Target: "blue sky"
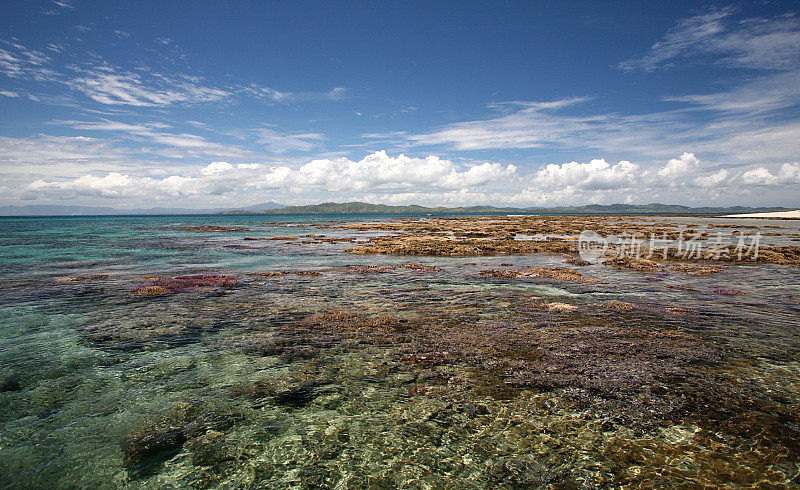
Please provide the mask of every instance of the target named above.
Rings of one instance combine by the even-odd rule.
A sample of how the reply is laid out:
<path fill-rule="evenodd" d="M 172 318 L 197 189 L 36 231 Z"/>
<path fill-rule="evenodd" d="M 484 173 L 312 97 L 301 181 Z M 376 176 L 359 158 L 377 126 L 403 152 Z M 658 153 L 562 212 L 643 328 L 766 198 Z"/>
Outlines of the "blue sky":
<path fill-rule="evenodd" d="M 0 204 L 89 204 L 127 208 L 157 205 L 196 207 L 249 205 L 270 200 L 286 203 L 357 200 L 393 204 L 463 205 L 467 204 L 544 205 L 631 202 L 800 206 L 800 14 L 794 2 L 713 3 L 683 2 L 427 2 L 105 2 L 49 1 L 3 2 L 0 13 Z"/>

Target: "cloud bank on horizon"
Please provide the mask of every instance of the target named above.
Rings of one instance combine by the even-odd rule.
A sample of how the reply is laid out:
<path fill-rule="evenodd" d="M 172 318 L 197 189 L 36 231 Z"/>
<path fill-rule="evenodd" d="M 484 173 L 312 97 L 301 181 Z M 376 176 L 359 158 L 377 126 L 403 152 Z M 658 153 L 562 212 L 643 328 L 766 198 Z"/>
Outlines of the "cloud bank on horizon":
<path fill-rule="evenodd" d="M 325 7 L 274 6 L 271 10 L 251 5 L 219 13 L 220 6 L 193 7 L 195 16 L 180 16 L 181 2 L 169 5 L 155 23 L 135 6 L 43 1 L 0 7 L 0 171 L 0 204 L 78 204 L 138 208 L 156 204 L 185 207 L 238 207 L 271 200 L 291 204 L 353 200 L 392 204 L 455 205 L 487 204 L 525 206 L 623 202 L 800 206 L 800 20 L 792 4 L 710 6 L 688 9 L 673 5 L 615 11 L 580 4 L 547 9 L 524 5 L 467 8 L 455 13 L 432 6 L 390 7 L 397 18 L 410 21 L 409 39 L 387 39 L 379 34 L 380 7 L 356 7 L 348 14 Z M 439 34 L 416 40 L 415 31 L 425 32 L 438 20 Z M 349 21 L 362 27 L 359 32 L 346 29 Z M 624 37 L 617 32 L 622 24 L 630 26 Z"/>

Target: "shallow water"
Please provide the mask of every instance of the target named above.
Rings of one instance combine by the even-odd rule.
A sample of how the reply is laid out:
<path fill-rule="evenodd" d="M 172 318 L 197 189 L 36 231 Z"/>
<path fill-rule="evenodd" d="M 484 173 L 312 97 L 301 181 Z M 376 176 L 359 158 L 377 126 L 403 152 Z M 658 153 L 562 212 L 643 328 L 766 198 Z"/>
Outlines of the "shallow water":
<path fill-rule="evenodd" d="M 333 237 L 382 234 L 317 228 L 332 220 L 366 220 L 355 216 L 207 216 L 193 217 L 0 218 L 0 268 L 4 283 L 0 314 L 0 485 L 11 487 L 228 486 L 374 488 L 486 488 L 551 485 L 555 487 L 639 485 L 798 485 L 800 446 L 800 274 L 795 266 L 729 265 L 719 274 L 692 277 L 678 272 L 656 278 L 597 265 L 579 268 L 602 283 L 581 283 L 536 279 L 501 280 L 478 276 L 483 269 L 565 266 L 563 257 L 551 255 L 450 258 L 353 255 L 341 252 L 353 244 L 244 239 L 318 234 Z M 132 292 L 149 275 L 174 276 L 209 273 L 238 275 L 240 283 L 229 289 L 204 288 L 149 298 Z M 240 227 L 248 231 L 202 232 L 181 229 L 209 225 Z M 436 271 L 401 267 L 411 261 L 440 268 Z M 315 271 L 318 275 L 260 275 L 283 271 Z M 380 272 L 366 272 L 357 265 L 389 265 Z M 605 308 L 612 300 L 630 303 L 631 309 Z M 723 296 L 713 290 L 740 289 L 745 295 Z"/>

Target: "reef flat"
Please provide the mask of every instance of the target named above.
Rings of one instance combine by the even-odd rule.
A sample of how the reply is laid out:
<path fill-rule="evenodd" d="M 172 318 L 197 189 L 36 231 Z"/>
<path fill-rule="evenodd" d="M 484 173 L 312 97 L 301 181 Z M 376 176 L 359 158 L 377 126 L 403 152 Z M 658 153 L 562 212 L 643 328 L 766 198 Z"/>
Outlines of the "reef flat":
<path fill-rule="evenodd" d="M 699 217 L 591 216 L 386 217 L 367 221 L 357 216 L 298 217 L 233 216 L 0 220 L 4 298 L 0 305 L 0 486 L 360 488 L 459 488 L 709 486 L 791 487 L 800 484 L 800 223 Z M 604 247 L 580 251 L 586 231 Z"/>

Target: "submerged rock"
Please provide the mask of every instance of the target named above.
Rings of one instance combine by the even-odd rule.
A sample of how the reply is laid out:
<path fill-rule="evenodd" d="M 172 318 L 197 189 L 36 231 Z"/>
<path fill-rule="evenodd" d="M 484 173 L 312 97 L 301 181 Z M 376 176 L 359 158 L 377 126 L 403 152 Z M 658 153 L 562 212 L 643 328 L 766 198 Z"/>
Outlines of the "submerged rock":
<path fill-rule="evenodd" d="M 274 395 L 273 399 L 276 404 L 294 407 L 301 407 L 306 405 L 317 397 L 317 391 L 315 386 L 303 386 L 282 391 Z"/>
<path fill-rule="evenodd" d="M 147 477 L 157 472 L 164 462 L 172 458 L 182 450 L 186 442 L 213 431 L 226 430 L 233 426 L 234 418 L 230 416 L 214 411 L 200 413 L 195 406 L 187 404 L 178 404 L 173 412 L 167 415 L 166 419 L 155 423 L 148 428 L 125 437 L 120 445 L 123 456 L 123 463 L 130 475 L 136 478 Z"/>
<path fill-rule="evenodd" d="M 319 394 L 319 388 L 326 383 L 315 381 L 309 381 L 300 383 L 295 386 L 286 387 L 285 385 L 275 384 L 260 381 L 246 385 L 234 387 L 231 391 L 231 395 L 237 397 L 243 397 L 253 400 L 263 400 L 278 405 L 299 408 L 304 406 L 316 399 Z"/>
<path fill-rule="evenodd" d="M 173 278 L 162 276 L 145 276 L 151 282 L 137 286 L 133 291 L 138 294 L 146 296 L 169 294 L 180 291 L 194 289 L 217 288 L 229 288 L 239 284 L 239 277 L 232 275 L 208 274 L 177 276 Z"/>
<path fill-rule="evenodd" d="M 20 383 L 20 375 L 12 375 L 4 379 L 0 385 L 0 392 L 13 392 L 22 390 L 22 386 Z"/>
<path fill-rule="evenodd" d="M 162 431 L 154 430 L 132 435 L 125 438 L 121 445 L 124 465 L 136 473 L 150 473 L 158 466 L 178 453 L 181 449 L 187 437 L 185 431 L 180 428 L 172 428 Z"/>
<path fill-rule="evenodd" d="M 514 269 L 498 269 L 484 270 L 477 273 L 478 277 L 502 279 L 540 278 L 564 281 L 586 283 L 599 283 L 600 279 L 582 275 L 578 270 L 561 267 L 534 267 L 520 270 Z"/>
<path fill-rule="evenodd" d="M 486 415 L 490 413 L 489 409 L 484 405 L 470 402 L 466 402 L 461 404 L 458 408 L 461 412 L 465 414 L 468 418 L 473 419 L 481 415 Z"/>
<path fill-rule="evenodd" d="M 202 225 L 200 226 L 191 226 L 179 228 L 179 230 L 184 231 L 212 232 L 234 232 L 251 231 L 246 228 L 225 226 L 209 225 Z"/>
<path fill-rule="evenodd" d="M 542 487 L 551 484 L 561 482 L 569 475 L 569 469 L 565 466 L 556 466 L 551 463 L 535 461 L 522 458 L 507 458 L 494 465 L 491 470 L 491 474 L 496 482 L 501 483 L 510 484 L 515 487 L 519 486 L 528 487 Z"/>
<path fill-rule="evenodd" d="M 322 271 L 306 270 L 298 270 L 296 271 L 276 271 L 260 273 L 259 276 L 267 278 L 276 277 L 280 277 L 292 274 L 300 276 L 308 276 L 317 277 L 322 276 Z"/>
<path fill-rule="evenodd" d="M 195 466 L 215 466 L 233 459 L 223 433 L 217 430 L 209 429 L 202 435 L 191 440 L 186 444 L 186 448 L 192 453 L 192 461 Z"/>
<path fill-rule="evenodd" d="M 724 268 L 720 266 L 699 264 L 683 264 L 681 265 L 675 265 L 671 267 L 673 270 L 684 273 L 691 276 L 708 275 L 723 272 Z"/>

